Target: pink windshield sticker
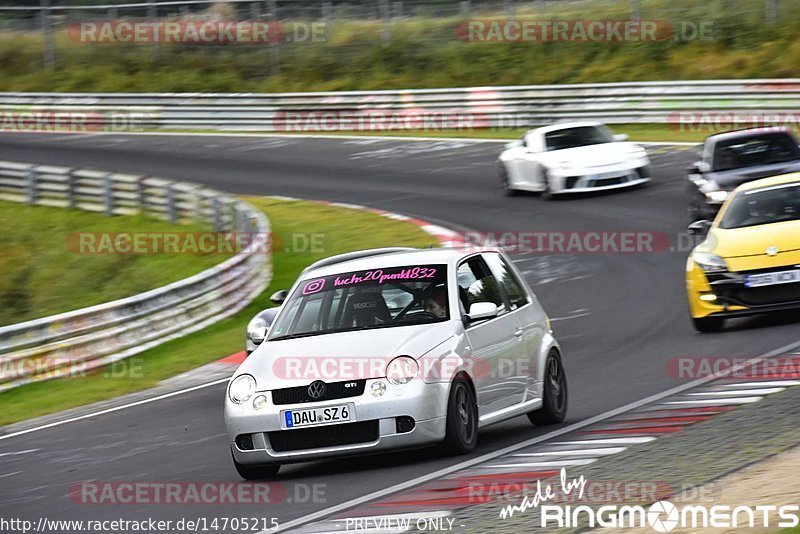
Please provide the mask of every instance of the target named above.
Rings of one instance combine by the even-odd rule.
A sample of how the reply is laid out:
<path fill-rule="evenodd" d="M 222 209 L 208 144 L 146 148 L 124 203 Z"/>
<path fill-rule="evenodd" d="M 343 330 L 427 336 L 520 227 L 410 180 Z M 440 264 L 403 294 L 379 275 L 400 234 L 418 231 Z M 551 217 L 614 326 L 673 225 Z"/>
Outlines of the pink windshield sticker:
<path fill-rule="evenodd" d="M 307 282 L 303 288 L 302 293 L 304 295 L 308 295 L 316 293 L 320 291 L 324 288 L 325 284 L 325 279 L 321 278 Z"/>
<path fill-rule="evenodd" d="M 431 279 L 435 277 L 437 269 L 432 267 L 416 267 L 412 268 L 405 268 L 398 271 L 397 269 L 391 269 L 391 273 L 380 269 L 368 271 L 360 275 L 356 274 L 349 274 L 337 276 L 334 280 L 334 287 L 346 285 L 353 285 L 371 283 L 376 283 L 381 284 L 388 280 L 408 280 Z"/>

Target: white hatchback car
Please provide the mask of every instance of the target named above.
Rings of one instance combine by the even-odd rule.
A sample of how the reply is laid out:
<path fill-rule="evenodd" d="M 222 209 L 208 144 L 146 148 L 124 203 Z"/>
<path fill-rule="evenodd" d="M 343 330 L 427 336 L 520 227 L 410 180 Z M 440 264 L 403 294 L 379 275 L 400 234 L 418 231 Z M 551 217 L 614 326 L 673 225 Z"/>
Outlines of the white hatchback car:
<path fill-rule="evenodd" d="M 594 122 L 565 122 L 530 130 L 524 136 L 522 140 L 509 143 L 499 157 L 497 164 L 499 181 L 506 195 L 512 196 L 521 191 L 540 192 L 543 199 L 548 199 L 557 194 L 581 193 L 637 186 L 650 181 L 649 159 L 644 148 L 628 141 L 626 134 L 614 135 L 605 124 Z"/>
<path fill-rule="evenodd" d="M 471 253 L 454 249 L 392 249 L 362 251 L 328 258 L 306 268 L 291 290 L 261 342 L 229 381 L 224 412 L 235 466 L 242 478 L 264 478 L 276 474 L 281 464 L 439 443 L 448 453 L 465 453 L 475 448 L 478 429 L 525 413 L 535 425 L 562 423 L 567 412 L 567 386 L 560 348 L 553 335 L 549 319 L 531 291 L 508 258 L 495 249 Z"/>

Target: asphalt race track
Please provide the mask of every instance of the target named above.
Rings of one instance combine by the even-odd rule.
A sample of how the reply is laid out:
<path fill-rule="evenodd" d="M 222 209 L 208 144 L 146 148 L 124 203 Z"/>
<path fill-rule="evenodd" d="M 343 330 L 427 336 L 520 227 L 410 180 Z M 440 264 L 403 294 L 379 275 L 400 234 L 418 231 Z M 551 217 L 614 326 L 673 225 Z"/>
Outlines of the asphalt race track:
<path fill-rule="evenodd" d="M 533 195 L 510 198 L 502 196 L 495 175 L 495 161 L 502 144 L 452 141 L 406 141 L 199 136 L 133 136 L 0 134 L 0 159 L 125 171 L 204 183 L 234 193 L 282 195 L 356 203 L 415 216 L 453 228 L 486 231 L 627 231 L 667 233 L 673 247 L 680 248 L 679 235 L 685 231 L 684 169 L 694 158 L 689 147 L 650 147 L 654 179 L 648 186 L 634 190 L 545 202 Z M 277 481 L 286 494 L 276 491 L 276 503 L 269 505 L 172 505 L 158 504 L 86 505 L 71 501 L 68 492 L 78 481 L 229 482 L 239 481 L 231 463 L 222 417 L 223 384 L 172 398 L 0 441 L 0 515 L 5 517 L 73 519 L 228 517 L 274 516 L 283 523 L 458 462 L 465 458 L 443 458 L 428 450 L 392 453 L 374 457 L 293 465 L 283 468 Z M 635 253 L 520 255 L 514 258 L 553 320 L 555 332 L 564 349 L 571 396 L 569 422 L 579 421 L 679 384 L 666 370 L 671 358 L 690 356 L 751 357 L 798 340 L 797 316 L 765 317 L 736 320 L 721 334 L 697 334 L 690 325 L 683 287 L 683 271 L 688 249 Z M 546 432 L 521 417 L 483 431 L 473 457 Z M 317 484 L 318 503 L 305 494 L 311 484 Z"/>

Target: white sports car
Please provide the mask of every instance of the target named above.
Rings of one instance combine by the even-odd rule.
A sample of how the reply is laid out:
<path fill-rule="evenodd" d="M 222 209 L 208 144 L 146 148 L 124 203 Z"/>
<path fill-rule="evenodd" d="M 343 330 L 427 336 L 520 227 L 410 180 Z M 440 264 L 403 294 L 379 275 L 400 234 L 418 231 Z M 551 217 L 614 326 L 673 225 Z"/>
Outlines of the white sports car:
<path fill-rule="evenodd" d="M 603 123 L 589 122 L 572 122 L 556 124 L 528 131 L 521 140 L 508 144 L 498 160 L 498 173 L 501 184 L 507 195 L 514 195 L 521 191 L 540 192 L 544 199 L 550 199 L 554 194 L 587 192 L 635 186 L 650 181 L 649 160 L 645 149 L 638 145 L 628 142 L 626 134 L 614 135 Z"/>
<path fill-rule="evenodd" d="M 235 468 L 246 479 L 273 476 L 282 464 L 440 443 L 447 453 L 469 453 L 475 446 L 479 428 L 524 414 L 536 425 L 563 422 L 567 408 L 567 385 L 559 346 L 552 333 L 548 317 L 514 266 L 500 251 L 489 250 L 473 253 L 452 249 L 391 249 L 361 251 L 321 260 L 304 270 L 266 330 L 252 328 L 254 350 L 229 382 L 224 411 Z"/>

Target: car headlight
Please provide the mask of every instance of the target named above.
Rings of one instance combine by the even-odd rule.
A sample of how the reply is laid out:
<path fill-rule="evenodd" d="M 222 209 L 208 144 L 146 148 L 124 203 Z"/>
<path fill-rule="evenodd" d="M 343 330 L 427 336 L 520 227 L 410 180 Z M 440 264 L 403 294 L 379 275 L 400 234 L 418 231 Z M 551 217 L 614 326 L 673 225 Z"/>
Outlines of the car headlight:
<path fill-rule="evenodd" d="M 697 265 L 705 272 L 722 272 L 728 270 L 727 265 L 724 259 L 718 255 L 705 252 L 696 252 L 698 251 L 692 253 L 692 258 Z"/>
<path fill-rule="evenodd" d="M 266 336 L 268 325 L 261 317 L 255 317 L 247 324 L 247 338 L 256 345 L 261 344 Z"/>
<path fill-rule="evenodd" d="M 705 192 L 705 196 L 708 201 L 715 203 L 722 203 L 729 197 L 729 191 L 716 190 L 712 191 Z"/>
<path fill-rule="evenodd" d="M 256 388 L 256 380 L 252 375 L 246 374 L 242 374 L 234 379 L 230 384 L 229 389 L 229 397 L 232 402 L 239 404 L 246 402 L 250 399 L 255 392 Z"/>
<path fill-rule="evenodd" d="M 401 356 L 392 360 L 387 366 L 386 372 L 387 380 L 394 385 L 398 385 L 407 384 L 417 376 L 419 372 L 419 367 L 416 360 L 408 356 Z"/>

